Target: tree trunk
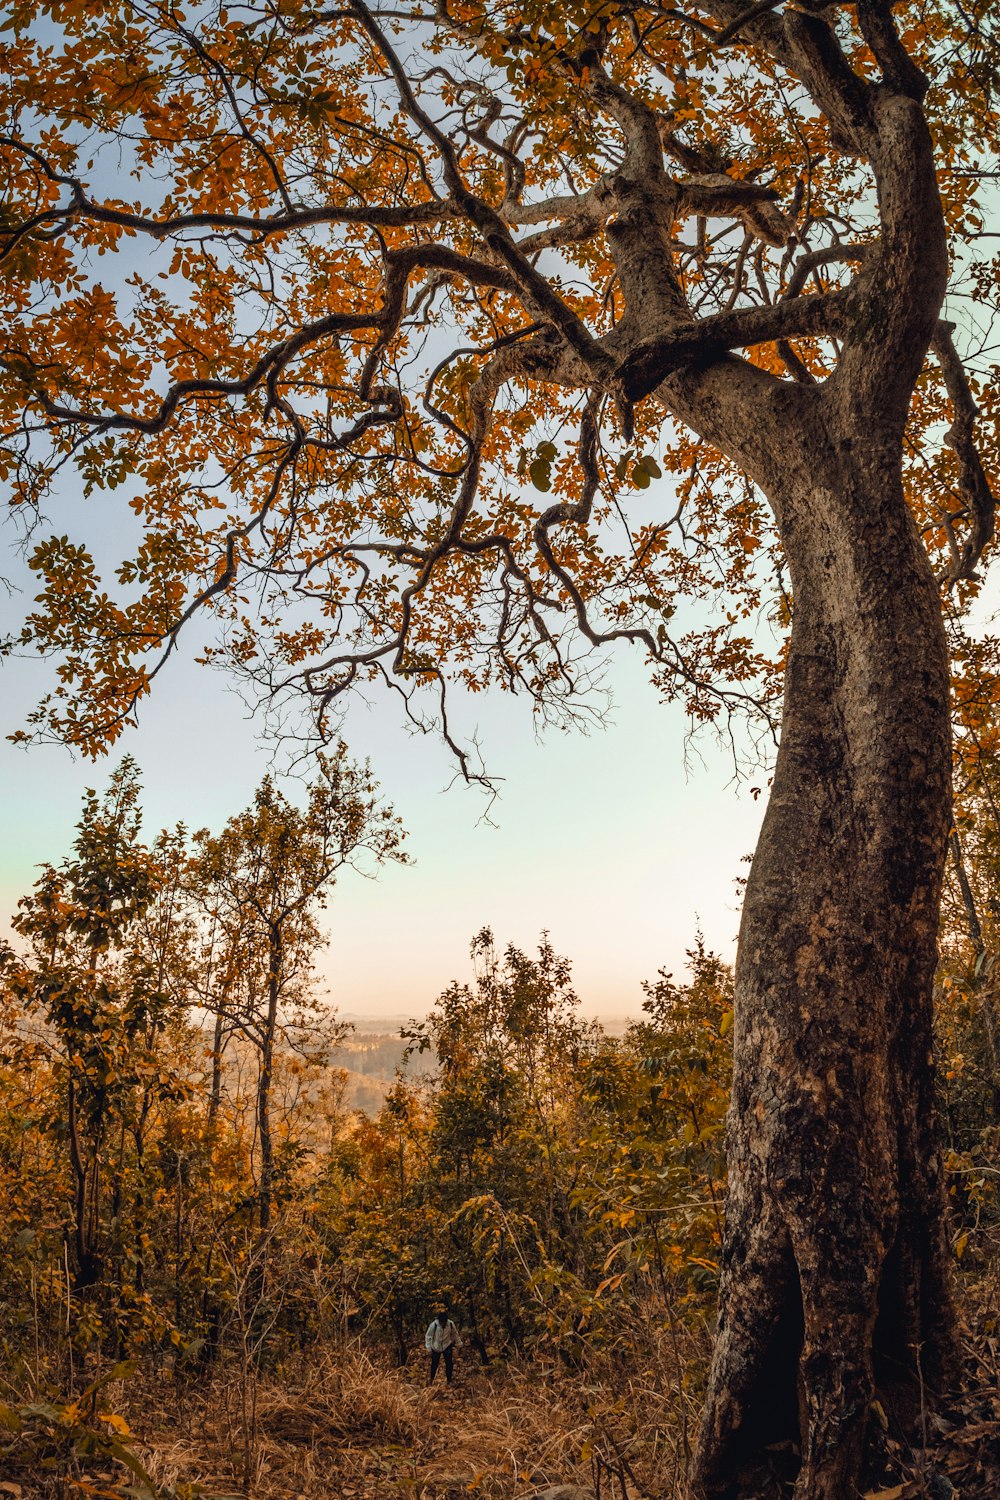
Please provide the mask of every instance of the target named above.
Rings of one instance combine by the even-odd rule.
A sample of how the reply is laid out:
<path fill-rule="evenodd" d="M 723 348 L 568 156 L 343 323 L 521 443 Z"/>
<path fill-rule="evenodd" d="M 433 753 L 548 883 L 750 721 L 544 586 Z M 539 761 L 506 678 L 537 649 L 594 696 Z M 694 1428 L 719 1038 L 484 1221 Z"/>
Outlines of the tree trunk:
<path fill-rule="evenodd" d="M 73 1188 L 73 1240 L 75 1252 L 74 1288 L 75 1292 L 85 1292 L 98 1285 L 102 1278 L 102 1259 L 98 1251 L 94 1232 L 93 1195 L 96 1190 L 89 1162 L 85 1159 L 80 1140 L 78 1099 L 73 1070 L 76 1059 L 71 1053 L 68 1061 L 67 1110 L 69 1148 Z"/>
<path fill-rule="evenodd" d="M 908 1422 L 919 1382 L 946 1387 L 955 1365 L 941 1158 L 936 1145 L 931 1013 L 938 908 L 950 820 L 950 737 L 948 664 L 937 587 L 902 494 L 899 435 L 852 417 L 844 402 L 817 400 L 799 387 L 762 441 L 774 447 L 769 489 L 790 567 L 794 605 L 781 741 L 770 799 L 746 892 L 737 962 L 733 1092 L 729 1128 L 729 1189 L 719 1328 L 692 1487 L 699 1498 L 760 1500 L 779 1479 L 796 1477 L 795 1500 L 842 1500 L 857 1492 L 876 1395 L 891 1419 Z"/>
<path fill-rule="evenodd" d="M 283 946 L 283 934 L 280 923 L 274 921 L 269 928 L 268 947 L 269 965 L 267 987 L 267 1009 L 263 1029 L 257 1097 L 257 1112 L 261 1157 L 261 1171 L 259 1201 L 259 1227 L 263 1237 L 270 1229 L 273 1191 L 273 1145 L 271 1131 L 270 1100 L 273 1070 L 276 1023 L 284 959 Z"/>
<path fill-rule="evenodd" d="M 207 1118 L 210 1132 L 214 1128 L 221 1102 L 223 1052 L 224 1048 L 224 1000 L 220 995 L 215 1012 L 211 1061 L 211 1077 Z"/>

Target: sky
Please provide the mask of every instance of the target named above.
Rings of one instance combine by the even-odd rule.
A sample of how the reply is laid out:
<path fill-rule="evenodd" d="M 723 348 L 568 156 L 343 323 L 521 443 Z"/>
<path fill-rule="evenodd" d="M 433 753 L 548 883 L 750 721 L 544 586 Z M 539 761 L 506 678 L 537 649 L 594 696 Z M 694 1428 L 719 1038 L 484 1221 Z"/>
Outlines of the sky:
<path fill-rule="evenodd" d="M 557 951 L 570 957 L 584 1013 L 615 1019 L 640 1012 L 643 980 L 653 980 L 661 968 L 680 976 L 697 929 L 716 953 L 733 958 L 739 918 L 739 879 L 746 874 L 766 800 L 766 768 L 736 780 L 731 750 L 703 731 L 691 742 L 681 706 L 660 703 L 636 651 L 623 646 L 611 662 L 608 679 L 615 700 L 605 725 L 590 733 L 550 731 L 536 739 L 528 701 L 492 695 L 465 705 L 466 729 L 474 728 L 501 795 L 489 807 L 480 792 L 455 784 L 454 765 L 440 741 L 407 733 L 396 707 L 353 705 L 344 730 L 354 755 L 367 757 L 408 831 L 409 867 L 390 867 L 372 881 L 348 870 L 341 877 L 327 909 L 328 946 L 320 961 L 320 982 L 340 1012 L 374 1020 L 423 1015 L 451 980 L 469 977 L 469 940 L 486 924 L 499 942 L 530 950 L 546 929 Z M 44 862 L 58 862 L 69 850 L 85 787 L 104 784 L 121 755 L 131 752 L 142 769 L 146 836 L 177 823 L 217 828 L 247 804 L 262 776 L 274 767 L 275 750 L 224 675 L 192 663 L 201 643 L 192 635 L 160 676 L 139 720 L 103 763 L 84 762 L 59 745 L 15 747 L 5 740 L 54 681 L 51 663 L 9 659 L 0 668 L 0 776 L 6 789 L 0 827 L 0 934 Z M 100 565 L 129 548 L 128 487 L 86 500 L 64 494 L 56 526 L 87 538 Z M 15 591 L 0 597 L 0 636 L 19 621 L 31 588 L 10 524 L 0 536 L 0 573 Z M 672 512 L 671 496 L 647 491 L 650 507 Z"/>
<path fill-rule="evenodd" d="M 586 1014 L 613 1017 L 639 1013 L 643 982 L 664 968 L 679 976 L 698 925 L 713 949 L 731 958 L 738 925 L 738 881 L 753 846 L 765 803 L 750 788 L 766 784 L 766 772 L 735 782 L 732 753 L 704 731 L 691 742 L 682 709 L 660 703 L 637 653 L 623 648 L 608 670 L 615 701 L 605 726 L 590 733 L 551 731 L 536 739 L 528 701 L 496 695 L 463 706 L 501 793 L 490 806 L 481 792 L 454 782 L 454 765 L 440 740 L 407 733 L 394 706 L 355 704 L 344 730 L 353 755 L 366 757 L 407 829 L 412 866 L 387 868 L 376 880 L 345 871 L 326 911 L 330 943 L 320 962 L 321 981 L 339 1011 L 373 1019 L 424 1015 L 451 979 L 469 977 L 469 940 L 486 924 L 499 942 L 531 950 L 545 928 L 557 951 L 572 958 L 576 988 Z M 131 753 L 141 766 L 146 836 L 175 823 L 216 828 L 248 803 L 261 776 L 282 762 L 223 672 L 194 665 L 194 638 L 160 675 L 139 719 L 105 762 L 82 761 L 60 745 L 0 746 L 0 775 L 6 788 L 0 849 L 0 920 L 4 927 L 44 861 L 58 862 L 69 850 L 85 787 L 103 786 L 122 753 Z M 0 733 L 10 735 L 52 681 L 52 665 L 38 658 L 3 664 Z M 25 581 L 8 531 L 6 575 L 23 588 Z M 13 621 L 25 605 L 15 594 L 2 611 Z"/>
<path fill-rule="evenodd" d="M 411 866 L 387 868 L 375 881 L 343 873 L 326 911 L 330 943 L 320 962 L 320 979 L 339 1011 L 373 1019 L 423 1015 L 451 980 L 470 976 L 469 941 L 486 924 L 499 942 L 531 950 L 546 929 L 557 951 L 573 960 L 575 986 L 586 1014 L 619 1017 L 640 1012 L 643 984 L 663 968 L 679 976 L 699 925 L 712 949 L 732 958 L 738 924 L 738 878 L 745 873 L 765 805 L 750 790 L 766 784 L 766 771 L 736 783 L 731 750 L 704 731 L 691 743 L 683 709 L 659 702 L 637 651 L 624 647 L 611 662 L 608 680 L 615 701 L 605 726 L 590 733 L 552 731 L 536 739 L 529 702 L 504 696 L 478 697 L 465 705 L 466 730 L 474 730 L 501 795 L 489 806 L 481 792 L 455 783 L 455 766 L 441 741 L 408 733 L 395 706 L 351 707 L 344 735 L 357 758 L 367 757 L 407 830 Z M 56 863 L 69 851 L 85 788 L 104 785 L 121 756 L 130 752 L 141 766 L 146 837 L 176 823 L 217 828 L 248 804 L 263 774 L 275 768 L 275 749 L 223 673 L 193 664 L 202 642 L 192 632 L 159 676 L 136 729 L 127 732 L 103 762 L 86 762 L 58 745 L 13 746 L 6 740 L 55 681 L 51 662 L 7 658 L 0 666 L 0 776 L 6 789 L 0 826 L 0 935 L 44 862 Z M 84 500 L 70 484 L 54 501 L 51 528 L 86 542 L 106 577 L 138 536 L 128 486 Z M 0 637 L 16 630 L 33 591 L 11 522 L 0 536 L 0 575 L 14 591 L 0 590 Z M 124 246 L 110 273 L 117 285 L 147 252 L 139 243 Z M 640 497 L 667 515 L 675 508 L 665 480 Z"/>

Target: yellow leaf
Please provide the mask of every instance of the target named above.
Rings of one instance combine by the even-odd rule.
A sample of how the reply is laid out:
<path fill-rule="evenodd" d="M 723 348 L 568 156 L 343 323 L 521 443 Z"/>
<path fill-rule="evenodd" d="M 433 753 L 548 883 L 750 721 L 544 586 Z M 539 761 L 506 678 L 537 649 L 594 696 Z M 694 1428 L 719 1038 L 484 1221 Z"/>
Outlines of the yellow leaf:
<path fill-rule="evenodd" d="M 107 1424 L 117 1433 L 122 1436 L 127 1437 L 131 1436 L 131 1431 L 125 1418 L 118 1414 L 110 1413 L 100 1413 L 100 1419 Z"/>
<path fill-rule="evenodd" d="M 865 1493 L 863 1500 L 900 1500 L 904 1493 L 907 1485 L 901 1484 L 890 1488 Z"/>

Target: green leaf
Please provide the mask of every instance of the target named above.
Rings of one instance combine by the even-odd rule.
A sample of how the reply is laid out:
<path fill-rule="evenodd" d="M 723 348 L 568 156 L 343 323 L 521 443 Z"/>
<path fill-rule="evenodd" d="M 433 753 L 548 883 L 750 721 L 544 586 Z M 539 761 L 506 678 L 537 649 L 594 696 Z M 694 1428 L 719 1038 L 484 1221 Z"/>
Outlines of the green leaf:
<path fill-rule="evenodd" d="M 643 490 L 649 487 L 650 483 L 650 476 L 641 462 L 637 462 L 632 466 L 631 473 L 631 480 L 633 485 L 637 488 Z"/>
<path fill-rule="evenodd" d="M 155 1482 L 132 1451 L 122 1442 L 116 1438 L 108 1438 L 105 1445 L 108 1452 L 129 1470 L 140 1482 L 141 1487 L 148 1487 L 150 1500 L 155 1500 L 156 1495 Z"/>
<path fill-rule="evenodd" d="M 12 1432 L 20 1432 L 23 1426 L 22 1418 L 16 1410 L 0 1400 L 0 1426 Z"/>
<path fill-rule="evenodd" d="M 528 476 L 533 486 L 540 491 L 545 492 L 551 490 L 551 462 L 542 458 L 536 458 L 529 467 Z"/>
<path fill-rule="evenodd" d="M 558 455 L 558 450 L 555 444 L 550 441 L 544 441 L 536 446 L 536 452 L 540 458 L 550 463 L 556 459 Z"/>

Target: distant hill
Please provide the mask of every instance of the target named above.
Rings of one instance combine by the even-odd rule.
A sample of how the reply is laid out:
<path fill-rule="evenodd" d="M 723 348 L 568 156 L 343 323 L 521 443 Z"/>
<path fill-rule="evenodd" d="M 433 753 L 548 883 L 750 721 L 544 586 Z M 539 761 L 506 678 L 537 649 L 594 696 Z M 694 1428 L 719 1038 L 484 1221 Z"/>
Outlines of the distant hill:
<path fill-rule="evenodd" d="M 370 1114 L 378 1112 L 398 1069 L 410 1074 L 426 1071 L 428 1064 L 427 1056 L 404 1063 L 405 1040 L 399 1035 L 399 1029 L 405 1022 L 392 1017 L 381 1023 L 369 1017 L 364 1018 L 345 1015 L 342 1019 L 351 1021 L 355 1028 L 331 1054 L 331 1063 L 335 1067 L 344 1069 L 347 1074 L 345 1101 L 349 1109 L 360 1109 Z"/>
<path fill-rule="evenodd" d="M 337 1010 L 338 1019 L 353 1026 L 357 1034 L 380 1035 L 386 1036 L 400 1033 L 400 1029 L 413 1023 L 414 1019 L 422 1019 L 422 1016 L 415 1016 L 414 1012 L 389 1014 L 385 1016 L 347 1010 Z"/>
<path fill-rule="evenodd" d="M 400 1036 L 401 1028 L 412 1025 L 415 1017 L 402 1014 L 377 1017 L 360 1013 L 341 1012 L 338 1018 L 354 1028 L 331 1054 L 332 1066 L 344 1069 L 347 1074 L 345 1102 L 349 1109 L 362 1110 L 369 1114 L 377 1114 L 399 1068 L 410 1077 L 433 1070 L 434 1062 L 432 1054 L 416 1055 L 404 1065 L 405 1040 Z M 621 1036 L 638 1017 L 632 1013 L 595 1017 L 603 1029 L 609 1036 Z"/>

